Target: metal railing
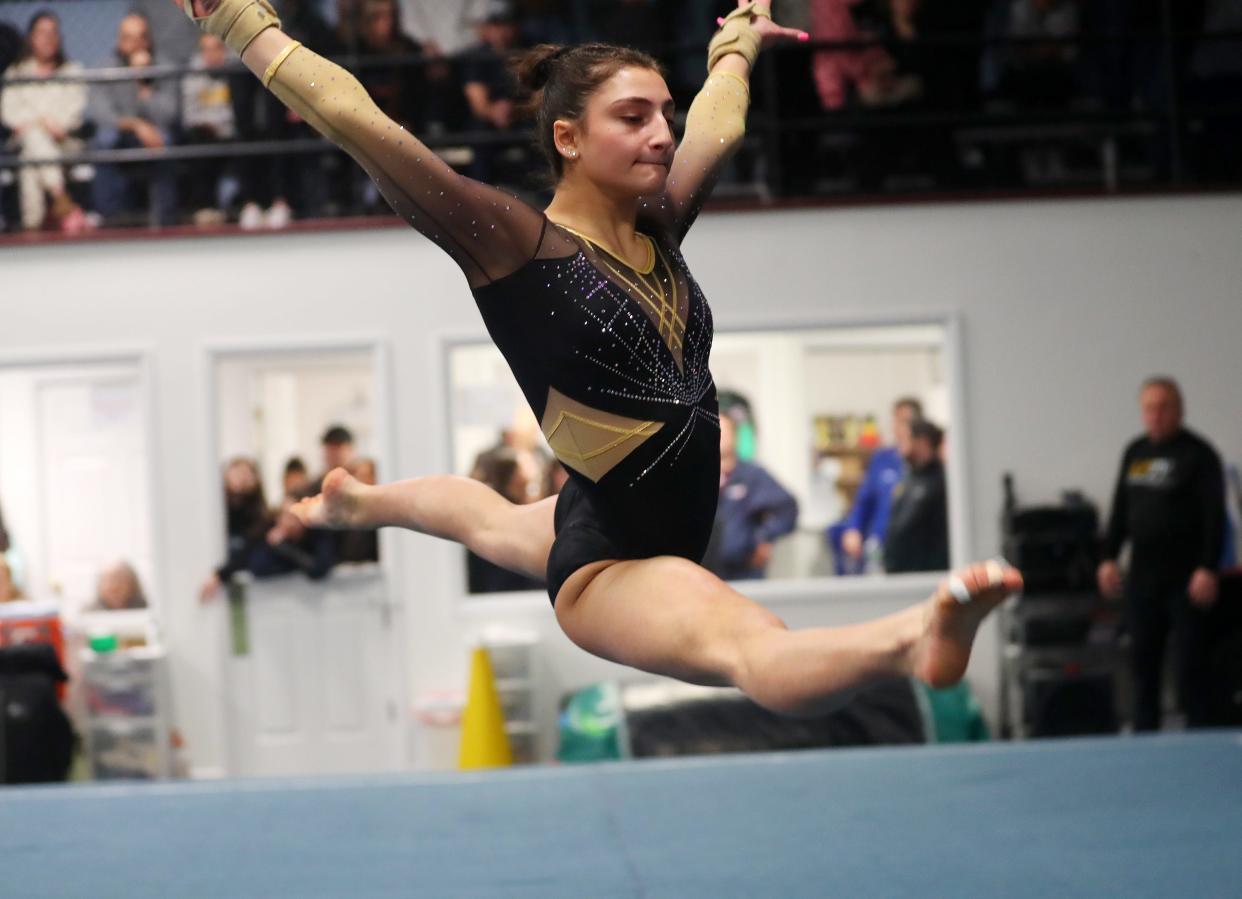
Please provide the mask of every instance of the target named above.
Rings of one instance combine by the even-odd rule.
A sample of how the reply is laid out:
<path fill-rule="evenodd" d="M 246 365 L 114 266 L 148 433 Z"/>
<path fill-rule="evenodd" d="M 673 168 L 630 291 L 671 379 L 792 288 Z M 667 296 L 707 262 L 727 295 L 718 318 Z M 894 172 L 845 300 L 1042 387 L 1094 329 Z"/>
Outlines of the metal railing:
<path fill-rule="evenodd" d="M 733 171 L 734 194 L 750 192 L 756 197 L 855 196 L 879 193 L 908 195 L 922 193 L 986 194 L 1048 189 L 1049 184 L 988 175 L 971 177 L 962 158 L 994 155 L 1013 159 L 1031 147 L 1060 147 L 1092 161 L 1087 180 L 1067 178 L 1064 185 L 1109 194 L 1131 189 L 1210 187 L 1236 188 L 1242 181 L 1242 171 L 1221 183 L 1209 183 L 1188 159 L 1188 144 L 1202 139 L 1203 121 L 1233 123 L 1233 135 L 1242 119 L 1242 101 L 1202 103 L 1185 93 L 1183 80 L 1190 50 L 1206 41 L 1242 42 L 1242 32 L 1175 33 L 1167 1 L 1160 32 L 1083 34 L 1072 37 L 1012 38 L 982 34 L 934 35 L 903 45 L 926 51 L 965 53 L 975 57 L 976 79 L 966 104 L 950 108 L 926 102 L 876 110 L 855 105 L 831 113 L 783 102 L 790 85 L 780 81 L 779 53 L 799 53 L 805 62 L 803 94 L 808 94 L 812 53 L 894 47 L 893 40 L 823 41 L 766 55 L 751 78 L 754 98 L 744 159 Z M 987 51 L 1029 47 L 1068 46 L 1079 51 L 1078 73 L 1106 67 L 1095 55 L 1102 49 L 1145 48 L 1157 68 L 1145 74 L 1161 84 L 1158 103 L 1115 103 L 1103 90 L 1082 88 L 1073 102 L 1038 110 L 982 96 L 977 75 Z M 195 160 L 335 153 L 340 152 L 324 139 L 301 137 L 287 140 L 231 140 L 206 144 L 178 143 L 155 149 L 92 148 L 50 159 L 24 159 L 12 152 L 0 154 L 0 174 L 30 165 L 127 165 L 143 163 L 187 163 Z M 896 142 L 915 148 L 920 140 L 936 141 L 955 169 L 950 178 L 934 175 L 919 181 L 860 183 L 850 168 L 879 145 L 891 153 Z M 529 129 L 495 130 L 430 128 L 415 134 L 434 151 L 520 145 L 533 139 Z M 177 81 L 207 70 L 186 66 L 162 65 L 143 68 L 95 68 L 75 77 L 6 80 L 3 86 L 76 80 L 89 85 L 136 81 Z M 446 60 L 422 55 L 376 57 L 352 55 L 336 60 L 362 76 L 372 70 L 414 71 Z M 825 186 L 815 175 L 831 162 L 841 170 L 841 178 Z M 245 72 L 240 63 L 208 73 L 222 77 Z M 666 59 L 700 47 L 685 44 L 665 49 Z M 1131 99 L 1141 93 L 1133 83 L 1124 82 L 1120 94 Z M 1132 174 L 1124 162 L 1127 154 L 1146 161 Z M 912 165 L 915 175 L 919 167 L 916 150 Z"/>

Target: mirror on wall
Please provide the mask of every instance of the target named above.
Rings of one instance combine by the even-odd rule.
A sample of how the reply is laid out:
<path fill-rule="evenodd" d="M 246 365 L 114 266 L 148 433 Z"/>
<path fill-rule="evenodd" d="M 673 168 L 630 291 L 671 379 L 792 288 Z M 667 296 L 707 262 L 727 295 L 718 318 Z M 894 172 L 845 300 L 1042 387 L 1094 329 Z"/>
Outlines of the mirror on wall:
<path fill-rule="evenodd" d="M 960 415 L 950 390 L 947 327 L 943 321 L 780 330 L 718 331 L 711 363 L 724 416 L 722 462 L 726 471 L 715 528 L 705 564 L 727 579 L 837 578 L 941 570 L 949 565 L 948 464 Z M 558 491 L 564 478 L 500 353 L 488 342 L 448 344 L 449 432 L 453 472 L 482 479 L 515 502 L 535 501 Z M 480 578 L 478 561 L 463 552 L 464 579 L 470 594 L 540 588 L 537 584 L 496 572 Z"/>
<path fill-rule="evenodd" d="M 143 609 L 160 604 L 153 540 L 153 480 L 146 385 L 141 363 L 137 361 L 0 366 L 0 513 L 0 601 L 27 600 L 55 603 L 64 618 L 73 621 L 86 612 Z"/>

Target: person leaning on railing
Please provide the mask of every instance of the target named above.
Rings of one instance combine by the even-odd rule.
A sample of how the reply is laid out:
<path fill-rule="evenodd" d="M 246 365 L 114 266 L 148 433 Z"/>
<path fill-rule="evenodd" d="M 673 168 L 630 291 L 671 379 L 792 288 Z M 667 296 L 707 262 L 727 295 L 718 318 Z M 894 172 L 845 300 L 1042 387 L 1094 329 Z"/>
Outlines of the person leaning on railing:
<path fill-rule="evenodd" d="M 97 146 L 105 150 L 134 149 L 159 150 L 171 143 L 178 120 L 176 82 L 168 79 L 136 79 L 96 83 L 91 92 L 91 114 L 98 126 Z M 154 223 L 161 225 L 171 224 L 176 214 L 176 193 L 175 172 L 170 164 L 156 162 L 153 168 L 136 170 L 132 165 L 103 164 L 98 166 L 94 183 L 94 199 L 97 212 L 107 221 L 117 222 L 120 216 L 131 211 L 130 195 L 142 172 L 149 185 Z M 154 51 L 147 19 L 139 13 L 130 12 L 118 24 L 115 54 L 117 66 L 141 68 L 161 62 Z"/>
<path fill-rule="evenodd" d="M 80 148 L 79 134 L 83 126 L 87 95 L 86 87 L 82 82 L 57 80 L 42 84 L 30 82 L 5 85 L 0 97 L 0 122 L 13 133 L 10 142 L 24 161 L 57 159 Z M 62 166 L 53 163 L 23 166 L 18 172 L 22 228 L 35 231 L 50 224 L 69 231 L 81 230 L 85 222 L 82 210 L 70 199 Z M 67 59 L 62 42 L 59 21 L 53 12 L 35 13 L 29 24 L 23 48 L 17 60 L 3 75 L 6 82 L 18 79 L 44 79 L 81 74 L 82 66 Z M 47 200 L 51 196 L 50 216 Z"/>

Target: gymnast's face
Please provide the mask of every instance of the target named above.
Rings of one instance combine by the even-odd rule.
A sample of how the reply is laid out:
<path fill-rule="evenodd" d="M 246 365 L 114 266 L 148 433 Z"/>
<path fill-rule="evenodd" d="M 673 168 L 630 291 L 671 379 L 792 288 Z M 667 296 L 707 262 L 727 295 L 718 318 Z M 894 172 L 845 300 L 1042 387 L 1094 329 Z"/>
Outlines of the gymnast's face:
<path fill-rule="evenodd" d="M 658 72 L 647 68 L 625 67 L 604 82 L 588 99 L 582 118 L 577 122 L 558 121 L 555 126 L 558 147 L 566 159 L 566 172 L 581 175 L 610 195 L 635 197 L 664 191 L 676 144 L 672 134 L 673 101 L 665 81 Z"/>

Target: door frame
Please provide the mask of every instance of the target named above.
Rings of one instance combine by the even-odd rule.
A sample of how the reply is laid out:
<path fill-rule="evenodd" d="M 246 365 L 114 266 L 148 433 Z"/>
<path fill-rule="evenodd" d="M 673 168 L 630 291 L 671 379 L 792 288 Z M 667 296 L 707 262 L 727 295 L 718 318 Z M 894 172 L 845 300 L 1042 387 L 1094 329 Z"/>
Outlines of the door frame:
<path fill-rule="evenodd" d="M 207 340 L 200 343 L 198 376 L 201 386 L 201 414 L 205 437 L 202 467 L 207 485 L 218 485 L 221 475 L 218 455 L 221 435 L 216 413 L 218 401 L 217 366 L 221 361 L 249 357 L 271 357 L 287 354 L 348 352 L 368 354 L 375 387 L 375 457 L 380 472 L 395 472 L 398 459 L 394 441 L 397 432 L 389 341 L 379 333 L 364 332 L 334 335 L 317 334 L 255 338 L 239 337 Z M 407 618 L 403 604 L 395 600 L 389 607 L 394 616 L 392 658 L 397 717 L 391 750 L 394 767 L 406 767 L 407 729 L 404 711 L 408 706 Z M 402 584 L 397 535 L 390 529 L 379 530 L 380 568 L 392 591 Z M 236 774 L 238 758 L 233 710 L 227 695 L 223 699 L 223 750 L 226 776 Z M 218 498 L 207 503 L 211 531 L 215 536 L 209 551 L 211 559 L 224 558 L 225 516 L 214 487 L 210 493 Z M 220 640 L 218 683 L 226 693 L 230 682 L 228 640 Z M 221 615 L 229 614 L 221 602 Z"/>
<path fill-rule="evenodd" d="M 96 345 L 71 345 L 33 349 L 0 349 L 0 372 L 15 369 L 85 367 L 96 365 L 125 365 L 134 367 L 139 379 L 139 391 L 145 431 L 143 438 L 147 454 L 149 474 L 147 512 L 151 530 L 149 535 L 152 566 L 151 582 L 148 586 L 148 595 L 157 597 L 154 608 L 155 615 L 167 615 L 163 600 L 168 597 L 165 535 L 159 500 L 165 486 L 162 459 L 158 452 L 159 419 L 155 377 L 155 350 L 153 345 L 144 343 L 124 344 L 107 343 Z"/>

